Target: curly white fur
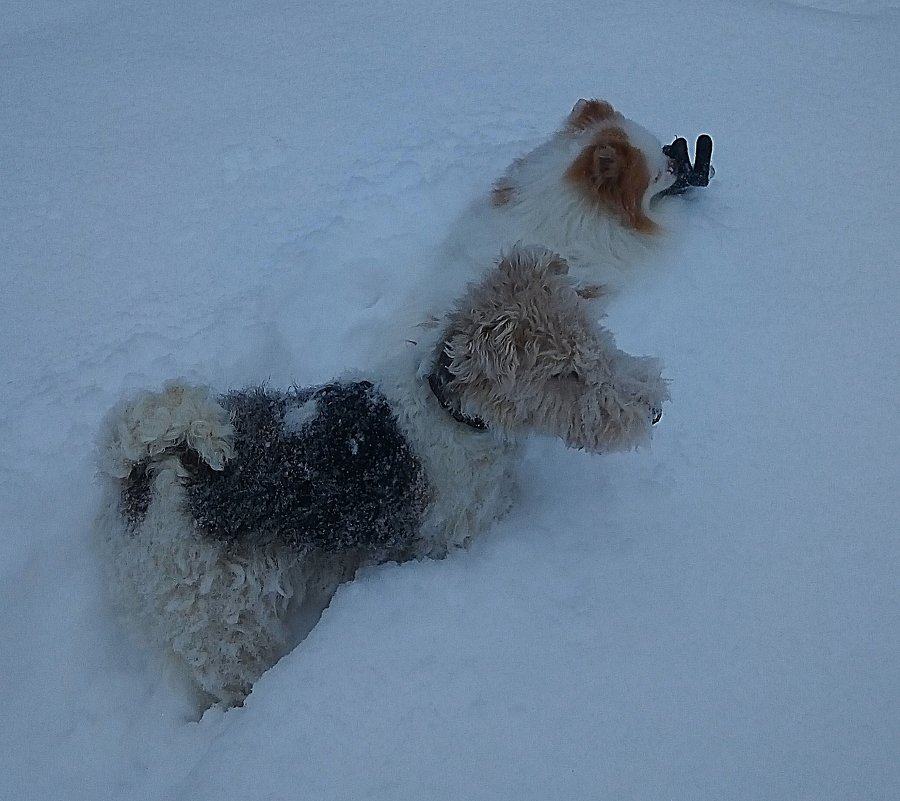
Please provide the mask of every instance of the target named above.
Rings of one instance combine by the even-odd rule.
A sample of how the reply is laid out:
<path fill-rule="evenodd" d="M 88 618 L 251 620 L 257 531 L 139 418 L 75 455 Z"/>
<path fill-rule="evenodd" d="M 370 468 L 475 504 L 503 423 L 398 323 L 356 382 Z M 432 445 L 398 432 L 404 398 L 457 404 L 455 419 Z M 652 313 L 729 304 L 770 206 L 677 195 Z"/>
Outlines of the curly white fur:
<path fill-rule="evenodd" d="M 181 660 L 199 687 L 217 700 L 233 703 L 244 697 L 253 679 L 272 663 L 286 639 L 282 620 L 288 604 L 302 588 L 302 555 L 277 546 L 242 551 L 205 537 L 185 509 L 184 467 L 172 448 L 189 443 L 212 468 L 220 469 L 232 454 L 231 437 L 233 432 L 226 413 L 209 389 L 171 382 L 159 393 L 144 392 L 114 408 L 107 416 L 100 439 L 100 472 L 104 479 L 104 501 L 96 526 L 110 571 L 110 584 L 116 601 L 162 650 Z M 122 511 L 122 482 L 140 462 L 148 458 L 152 499 L 140 526 L 130 527 Z"/>

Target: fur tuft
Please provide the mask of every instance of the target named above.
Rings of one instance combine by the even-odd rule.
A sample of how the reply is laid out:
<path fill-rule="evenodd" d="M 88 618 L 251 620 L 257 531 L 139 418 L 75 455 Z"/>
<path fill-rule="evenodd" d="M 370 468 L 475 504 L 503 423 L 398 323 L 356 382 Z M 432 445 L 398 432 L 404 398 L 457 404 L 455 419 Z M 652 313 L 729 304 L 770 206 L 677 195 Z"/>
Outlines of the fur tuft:
<path fill-rule="evenodd" d="M 221 470 L 233 453 L 232 446 L 233 431 L 228 414 L 209 390 L 201 387 L 190 387 L 178 382 L 169 382 L 160 393 L 144 392 L 116 407 L 105 419 L 100 446 L 101 454 L 100 470 L 113 478 L 126 478 L 135 466 L 147 459 L 158 458 L 167 451 L 182 446 L 196 452 L 212 469 Z"/>

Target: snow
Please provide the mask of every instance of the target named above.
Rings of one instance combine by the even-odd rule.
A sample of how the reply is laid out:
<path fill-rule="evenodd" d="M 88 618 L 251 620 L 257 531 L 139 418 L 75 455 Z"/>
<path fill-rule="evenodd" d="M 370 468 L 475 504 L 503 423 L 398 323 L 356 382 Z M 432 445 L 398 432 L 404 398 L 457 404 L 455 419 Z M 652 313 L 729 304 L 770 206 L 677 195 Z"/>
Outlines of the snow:
<path fill-rule="evenodd" d="M 0 15 L 0 365 L 4 413 L 0 419 L 0 668 L 5 690 L 0 731 L 0 797 L 22 799 L 633 799 L 893 799 L 900 789 L 900 572 L 897 399 L 900 395 L 900 216 L 894 155 L 900 112 L 898 2 L 542 2 L 196 3 L 7 0 Z M 673 395 L 648 451 L 596 458 L 535 439 L 522 466 L 520 501 L 486 538 L 446 560 L 373 568 L 341 588 L 310 636 L 260 680 L 244 708 L 195 717 L 186 692 L 119 624 L 108 603 L 89 541 L 97 497 L 91 448 L 101 417 L 124 393 L 180 376 L 219 387 L 320 382 L 402 346 L 427 284 L 423 264 L 464 206 L 516 157 L 548 136 L 579 96 L 603 96 L 664 139 L 709 131 L 716 141 L 714 183 L 680 205 L 678 237 L 653 269 L 615 303 L 608 322 L 621 348 L 664 357 Z"/>

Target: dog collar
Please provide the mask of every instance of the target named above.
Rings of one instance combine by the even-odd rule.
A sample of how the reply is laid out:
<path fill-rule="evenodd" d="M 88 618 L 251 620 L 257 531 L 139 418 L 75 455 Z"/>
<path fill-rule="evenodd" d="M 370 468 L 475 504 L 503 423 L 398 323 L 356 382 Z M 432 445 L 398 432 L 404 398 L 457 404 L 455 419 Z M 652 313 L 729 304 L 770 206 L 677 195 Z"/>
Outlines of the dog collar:
<path fill-rule="evenodd" d="M 434 368 L 428 376 L 428 383 L 434 395 L 442 408 L 456 421 L 478 431 L 483 431 L 488 429 L 486 422 L 477 416 L 468 415 L 459 410 L 449 399 L 446 392 L 447 387 L 454 378 L 449 369 L 451 359 L 447 350 L 446 343 L 442 343 L 441 350 Z"/>

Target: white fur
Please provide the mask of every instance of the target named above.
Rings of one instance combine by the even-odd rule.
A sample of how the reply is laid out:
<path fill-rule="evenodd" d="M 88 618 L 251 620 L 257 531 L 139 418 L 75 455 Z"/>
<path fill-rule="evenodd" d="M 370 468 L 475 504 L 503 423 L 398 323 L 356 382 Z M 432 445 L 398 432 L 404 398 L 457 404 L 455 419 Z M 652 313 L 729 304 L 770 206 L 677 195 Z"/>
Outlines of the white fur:
<path fill-rule="evenodd" d="M 426 377 L 433 364 L 432 344 L 436 341 L 430 337 L 413 353 L 405 354 L 387 370 L 378 387 L 389 400 L 397 415 L 400 428 L 412 444 L 436 490 L 422 525 L 421 535 L 428 547 L 422 555 L 441 557 L 453 548 L 464 546 L 472 538 L 483 532 L 512 505 L 514 473 L 521 451 L 521 438 L 496 427 L 480 432 L 455 422 L 440 405 L 427 387 Z"/>
<path fill-rule="evenodd" d="M 675 177 L 659 140 L 645 128 L 617 113 L 611 120 L 594 123 L 576 134 L 567 127 L 568 120 L 578 113 L 585 101 L 579 101 L 562 127 L 545 142 L 512 164 L 500 181 L 516 185 L 515 200 L 496 206 L 487 191 L 466 210 L 453 226 L 444 246 L 441 268 L 460 275 L 452 291 L 457 291 L 461 283 L 475 279 L 495 253 L 521 242 L 538 243 L 564 257 L 578 281 L 586 285 L 603 285 L 606 291 L 614 291 L 627 282 L 631 269 L 651 256 L 665 238 L 667 200 L 653 198 L 674 183 Z M 644 213 L 661 227 L 657 233 L 643 233 L 627 228 L 619 217 L 592 206 L 565 178 L 566 171 L 598 132 L 613 126 L 622 127 L 631 143 L 642 152 L 651 181 L 642 201 Z"/>

